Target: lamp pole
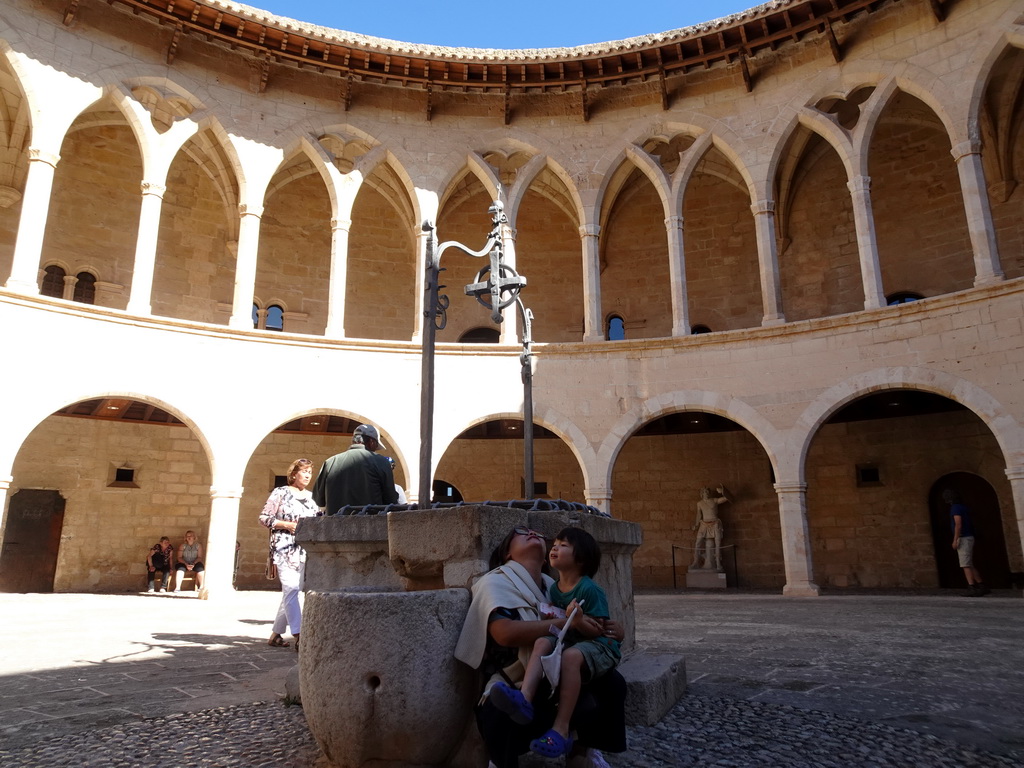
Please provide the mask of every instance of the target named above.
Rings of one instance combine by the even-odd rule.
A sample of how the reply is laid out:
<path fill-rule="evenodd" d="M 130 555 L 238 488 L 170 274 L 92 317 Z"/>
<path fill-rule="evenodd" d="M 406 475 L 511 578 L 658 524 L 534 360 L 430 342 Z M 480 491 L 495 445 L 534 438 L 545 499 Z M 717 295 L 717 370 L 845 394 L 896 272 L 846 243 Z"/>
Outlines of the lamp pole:
<path fill-rule="evenodd" d="M 532 365 L 532 324 L 533 314 L 531 310 L 525 307 L 520 297 L 516 295 L 516 303 L 519 309 L 523 330 L 523 349 L 520 355 L 521 375 L 524 387 L 524 427 L 523 431 L 524 447 L 524 494 L 526 499 L 534 499 L 534 439 L 533 416 Z"/>
<path fill-rule="evenodd" d="M 495 200 L 488 210 L 492 217 L 492 227 L 484 247 L 477 252 L 456 241 L 447 241 L 436 246 L 436 228 L 433 222 L 424 222 L 423 229 L 427 232 L 424 324 L 422 345 L 419 492 L 417 506 L 422 509 L 429 508 L 431 496 L 435 361 L 436 332 L 446 327 L 449 298 L 441 293 L 440 276 L 440 258 L 448 248 L 455 248 L 470 256 L 478 258 L 489 256 L 489 265 L 479 272 L 476 283 L 466 287 L 466 295 L 475 295 L 482 304 L 484 295 L 490 296 L 491 319 L 499 325 L 502 321 L 501 311 L 515 301 L 526 280 L 504 263 L 501 228 L 507 221 L 502 202 Z"/>

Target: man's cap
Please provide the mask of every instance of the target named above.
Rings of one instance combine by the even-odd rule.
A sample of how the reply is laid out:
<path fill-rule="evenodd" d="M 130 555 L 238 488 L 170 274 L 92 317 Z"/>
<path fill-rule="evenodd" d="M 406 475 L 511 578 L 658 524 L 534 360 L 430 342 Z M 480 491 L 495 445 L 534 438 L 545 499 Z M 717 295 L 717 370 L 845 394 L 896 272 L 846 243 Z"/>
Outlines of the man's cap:
<path fill-rule="evenodd" d="M 382 450 L 386 450 L 386 447 L 383 443 L 376 428 L 372 425 L 364 424 L 357 427 L 354 431 L 353 435 L 360 435 L 366 438 L 373 438 Z"/>

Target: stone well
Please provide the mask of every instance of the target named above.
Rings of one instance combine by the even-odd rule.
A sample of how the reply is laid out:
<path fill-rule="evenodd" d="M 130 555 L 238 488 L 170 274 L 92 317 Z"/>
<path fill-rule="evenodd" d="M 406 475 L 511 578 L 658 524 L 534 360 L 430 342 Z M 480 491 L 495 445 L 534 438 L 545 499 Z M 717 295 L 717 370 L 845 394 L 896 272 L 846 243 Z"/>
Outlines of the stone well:
<path fill-rule="evenodd" d="M 301 698 L 309 727 L 331 764 L 339 768 L 405 768 L 439 766 L 475 768 L 486 763 L 471 714 L 479 683 L 475 672 L 454 659 L 454 650 L 470 600 L 472 579 L 486 571 L 490 552 L 515 525 L 526 525 L 551 537 L 567 524 L 587 529 L 601 543 L 603 558 L 596 580 L 607 590 L 611 615 L 622 622 L 625 629 L 623 673 L 630 683 L 630 669 L 636 673 L 627 702 L 631 722 L 656 721 L 685 689 L 685 670 L 680 658 L 649 658 L 635 651 L 635 622 L 632 583 L 632 556 L 642 539 L 639 525 L 578 511 L 533 511 L 477 505 L 363 516 L 334 516 L 302 520 L 297 538 L 307 551 L 306 594 L 299 671 Z"/>

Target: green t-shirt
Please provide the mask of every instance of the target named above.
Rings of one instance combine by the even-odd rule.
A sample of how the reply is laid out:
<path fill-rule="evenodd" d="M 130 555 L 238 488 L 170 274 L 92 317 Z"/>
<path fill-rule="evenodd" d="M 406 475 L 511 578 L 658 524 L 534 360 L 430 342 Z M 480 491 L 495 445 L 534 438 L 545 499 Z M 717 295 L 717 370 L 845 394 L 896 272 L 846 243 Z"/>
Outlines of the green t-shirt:
<path fill-rule="evenodd" d="M 565 609 L 574 599 L 582 604 L 582 609 L 587 616 L 599 619 L 610 618 L 607 597 L 603 589 L 599 586 L 589 577 L 583 576 L 574 588 L 567 592 L 561 592 L 558 588 L 557 581 L 549 588 L 549 600 L 555 606 Z M 595 638 L 588 638 L 571 629 L 566 636 L 566 645 L 570 646 L 581 641 L 590 640 L 606 645 L 617 655 L 621 655 L 618 641 L 602 636 Z"/>

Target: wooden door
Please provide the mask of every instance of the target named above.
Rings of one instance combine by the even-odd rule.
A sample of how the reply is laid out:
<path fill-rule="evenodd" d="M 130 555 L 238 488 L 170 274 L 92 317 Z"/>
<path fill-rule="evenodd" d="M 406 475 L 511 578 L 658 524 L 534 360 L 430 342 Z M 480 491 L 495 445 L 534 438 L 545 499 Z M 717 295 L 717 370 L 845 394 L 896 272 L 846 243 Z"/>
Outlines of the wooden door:
<path fill-rule="evenodd" d="M 52 592 L 64 516 L 65 500 L 58 491 L 23 489 L 14 494 L 10 500 L 2 549 L 0 553 L 0 592 Z"/>
<path fill-rule="evenodd" d="M 993 487 L 982 478 L 971 473 L 959 472 L 943 476 L 933 485 L 929 494 L 929 505 L 940 588 L 965 588 L 967 583 L 956 554 L 952 547 L 952 532 L 949 520 L 949 505 L 942 500 L 942 493 L 947 489 L 955 491 L 963 504 L 970 509 L 975 528 L 974 563 L 986 585 L 993 588 L 1006 588 L 1010 586 L 1010 571 L 998 499 Z"/>

